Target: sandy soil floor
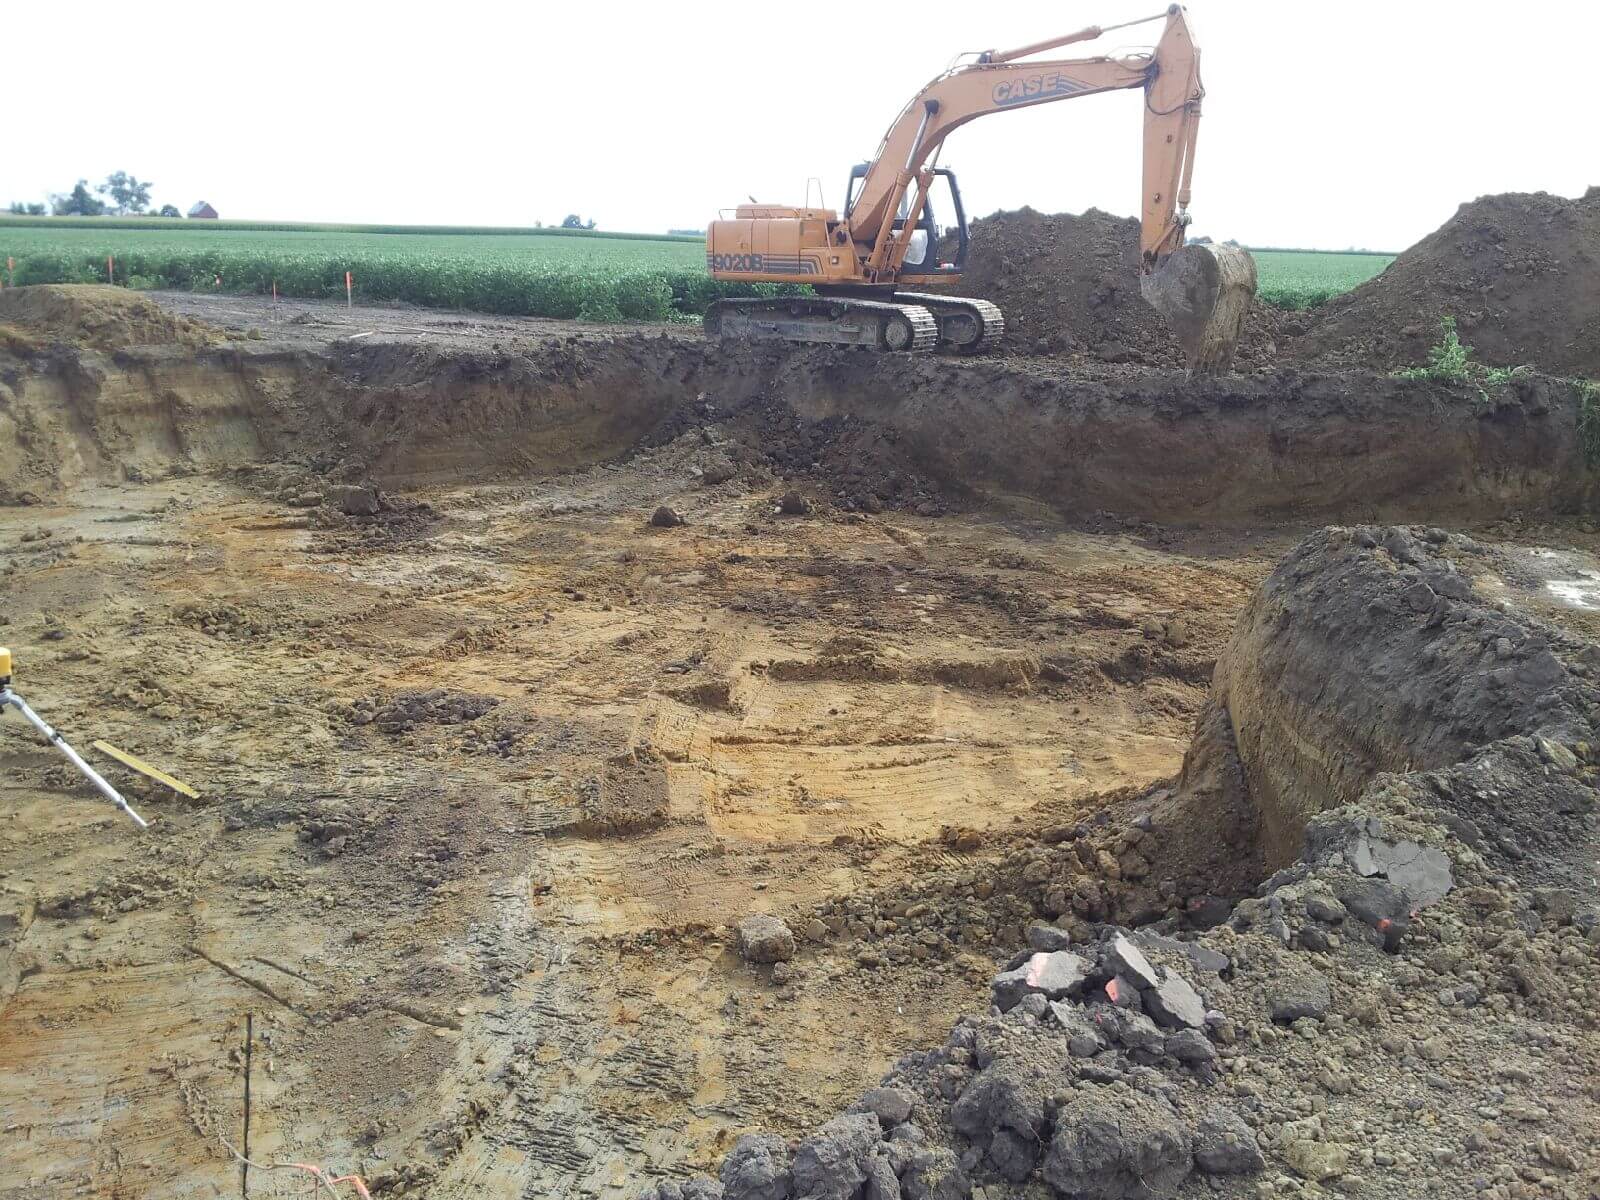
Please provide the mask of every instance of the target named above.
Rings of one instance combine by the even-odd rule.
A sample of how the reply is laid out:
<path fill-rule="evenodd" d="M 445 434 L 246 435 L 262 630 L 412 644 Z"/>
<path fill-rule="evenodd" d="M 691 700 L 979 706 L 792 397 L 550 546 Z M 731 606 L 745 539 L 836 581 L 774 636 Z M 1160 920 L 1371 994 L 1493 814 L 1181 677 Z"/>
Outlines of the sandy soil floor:
<path fill-rule="evenodd" d="M 0 880 L 23 932 L 23 973 L 0 1026 L 0 1101 L 12 1147 L 0 1195 L 208 1195 L 227 1184 L 242 1113 L 241 1018 L 257 1017 L 252 1153 L 360 1167 L 373 1175 L 414 1160 L 441 1164 L 433 1195 L 624 1195 L 648 1173 L 704 1164 L 747 1126 L 802 1130 L 850 1098 L 906 1049 L 937 1041 L 954 1016 L 982 1001 L 993 964 L 988 947 L 886 973 L 865 969 L 845 942 L 825 941 L 781 990 L 730 950 L 725 925 L 754 910 L 786 913 L 939 866 L 946 824 L 1000 832 L 1045 801 L 1092 808 L 1101 793 L 1175 772 L 1207 679 L 1154 676 L 1096 693 L 1007 670 L 1008 658 L 1109 661 L 1179 614 L 1202 657 L 1218 645 L 1276 544 L 1218 559 L 985 517 L 786 518 L 743 488 L 692 489 L 687 461 L 670 447 L 576 477 L 421 494 L 438 518 L 376 545 L 209 478 L 92 489 L 61 506 L 0 510 L 8 582 L 3 635 L 19 656 L 18 690 L 83 749 L 101 736 L 195 784 L 204 799 L 192 804 L 96 756 L 155 824 L 138 835 L 16 720 L 0 725 L 5 760 Z M 834 669 L 840 640 L 865 635 L 912 668 L 884 679 Z M 659 502 L 676 504 L 688 525 L 653 529 L 646 518 Z"/>

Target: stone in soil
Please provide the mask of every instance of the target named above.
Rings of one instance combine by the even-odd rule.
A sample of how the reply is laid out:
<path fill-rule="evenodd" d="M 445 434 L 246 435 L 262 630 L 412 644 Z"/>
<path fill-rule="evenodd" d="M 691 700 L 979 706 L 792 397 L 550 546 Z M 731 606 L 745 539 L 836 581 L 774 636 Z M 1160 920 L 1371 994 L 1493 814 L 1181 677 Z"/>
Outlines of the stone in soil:
<path fill-rule="evenodd" d="M 1269 1000 L 1269 1009 L 1272 1020 L 1279 1023 L 1288 1024 L 1303 1018 L 1323 1019 L 1328 1014 L 1332 1003 L 1331 987 L 1327 980 L 1319 975 L 1308 975 L 1287 979 Z"/>
<path fill-rule="evenodd" d="M 794 957 L 796 946 L 794 936 L 783 921 L 768 914 L 757 913 L 744 918 L 738 925 L 738 938 L 741 954 L 748 961 L 754 963 L 775 963 L 788 961 Z"/>
<path fill-rule="evenodd" d="M 1199 1028 L 1204 1024 L 1206 1010 L 1204 1002 L 1187 981 L 1170 970 L 1163 969 L 1160 983 L 1142 993 L 1145 1009 L 1158 1023 L 1168 1028 Z"/>
<path fill-rule="evenodd" d="M 1254 1133 L 1238 1113 L 1224 1106 L 1215 1106 L 1208 1110 L 1197 1126 L 1194 1138 L 1194 1157 L 1196 1167 L 1203 1173 L 1211 1175 L 1246 1175 L 1258 1173 L 1264 1168 L 1265 1162 Z"/>
<path fill-rule="evenodd" d="M 1035 953 L 1015 969 L 1000 973 L 993 980 L 991 989 L 995 1005 L 1005 1012 L 1015 1006 L 1025 995 L 1036 993 L 1053 1000 L 1082 993 L 1089 972 L 1089 963 L 1082 957 L 1069 951 L 1056 951 L 1049 953 Z"/>

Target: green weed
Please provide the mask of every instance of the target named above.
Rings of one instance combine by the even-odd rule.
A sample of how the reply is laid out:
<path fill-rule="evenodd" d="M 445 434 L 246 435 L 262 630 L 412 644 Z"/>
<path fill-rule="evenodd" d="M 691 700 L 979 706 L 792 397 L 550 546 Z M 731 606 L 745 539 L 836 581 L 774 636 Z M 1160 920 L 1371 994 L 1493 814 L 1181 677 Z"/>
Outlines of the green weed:
<path fill-rule="evenodd" d="M 1573 379 L 1573 383 L 1578 396 L 1577 427 L 1585 464 L 1592 470 L 1600 469 L 1600 382 L 1584 379 Z"/>
<path fill-rule="evenodd" d="M 1527 366 L 1493 367 L 1474 361 L 1471 356 L 1473 348 L 1461 341 L 1454 316 L 1447 315 L 1441 318 L 1441 340 L 1430 347 L 1427 365 L 1397 369 L 1392 374 L 1396 378 L 1472 385 L 1476 387 L 1481 401 L 1488 403 L 1488 389 L 1502 387 L 1513 378 L 1528 371 Z"/>

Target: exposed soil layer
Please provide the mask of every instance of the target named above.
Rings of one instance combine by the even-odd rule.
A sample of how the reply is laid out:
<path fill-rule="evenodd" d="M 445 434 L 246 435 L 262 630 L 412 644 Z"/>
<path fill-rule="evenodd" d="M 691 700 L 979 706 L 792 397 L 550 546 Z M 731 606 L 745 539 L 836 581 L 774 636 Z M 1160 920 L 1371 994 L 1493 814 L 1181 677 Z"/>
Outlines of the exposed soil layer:
<path fill-rule="evenodd" d="M 195 351 L 175 346 L 23 353 L 0 368 L 0 442 L 9 463 L 4 495 L 42 497 L 71 482 L 299 458 L 330 482 L 404 486 L 442 480 L 502 478 L 592 464 L 703 424 L 706 462 L 714 476 L 745 469 L 814 482 L 818 496 L 847 509 L 908 508 L 929 516 L 962 499 L 1017 496 L 1080 519 L 1109 512 L 1131 520 L 1251 524 L 1263 521 L 1501 515 L 1517 511 L 1577 511 L 1591 489 L 1579 433 L 1580 398 L 1573 385 L 1529 374 L 1493 390 L 1367 375 L 1274 371 L 1216 379 L 1188 379 L 1179 371 L 998 360 L 925 359 L 821 349 L 788 352 L 725 350 L 663 335 L 547 339 L 512 349 L 421 345 L 402 339 L 337 340 L 320 348 L 242 342 Z"/>
<path fill-rule="evenodd" d="M 1264 819 L 1266 848 L 1275 865 L 1299 855 L 1305 822 L 1319 810 L 1355 801 L 1378 772 L 1432 771 L 1465 761 L 1482 747 L 1518 736 L 1573 744 L 1594 742 L 1600 695 L 1590 678 L 1600 665 L 1600 649 L 1515 610 L 1498 611 L 1473 589 L 1473 578 L 1492 572 L 1492 556 L 1472 538 L 1432 531 L 1358 529 L 1321 534 L 1296 548 L 1251 600 L 1217 669 L 1213 701 L 1227 710 L 1251 805 Z M 1525 788 L 1496 795 L 1497 806 L 1472 814 L 1485 837 L 1479 848 L 1510 871 L 1495 847 L 1529 840 L 1542 866 L 1518 871 L 1531 884 L 1541 872 L 1553 872 L 1568 884 L 1589 873 L 1589 805 L 1577 794 L 1564 794 L 1560 777 L 1530 792 Z"/>
<path fill-rule="evenodd" d="M 1542 193 L 1489 195 L 1463 205 L 1447 223 L 1399 256 L 1383 273 L 1320 309 L 1309 331 L 1285 350 L 1293 359 L 1386 368 L 1426 362 L 1429 347 L 1439 341 L 1441 317 L 1455 317 L 1460 335 L 1482 362 L 1503 366 L 1531 365 L 1550 374 L 1600 377 L 1600 189 L 1575 200 Z"/>
<path fill-rule="evenodd" d="M 1028 208 L 1000 213 L 972 222 L 968 264 L 955 291 L 997 303 L 1005 315 L 1008 351 L 1110 362 L 1181 367 L 1185 354 L 1161 317 L 1139 294 L 1140 226 L 1136 219 L 1116 217 L 1093 208 L 1081 214 L 1042 214 Z M 1256 302 L 1248 316 L 1236 363 L 1238 370 L 1269 366 L 1277 357 L 1281 344 L 1301 326 L 1305 318 Z"/>

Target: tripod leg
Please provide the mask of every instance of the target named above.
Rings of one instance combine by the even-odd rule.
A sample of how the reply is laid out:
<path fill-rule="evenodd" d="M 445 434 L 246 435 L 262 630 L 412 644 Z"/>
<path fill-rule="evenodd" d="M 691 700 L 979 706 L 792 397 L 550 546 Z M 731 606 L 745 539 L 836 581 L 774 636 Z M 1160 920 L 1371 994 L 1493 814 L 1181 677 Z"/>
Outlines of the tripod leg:
<path fill-rule="evenodd" d="M 0 689 L 0 709 L 8 704 L 15 708 L 35 729 L 58 749 L 103 795 L 120 809 L 141 828 L 147 827 L 147 822 L 134 811 L 123 797 L 52 728 L 30 708 L 22 698 L 8 688 Z"/>

